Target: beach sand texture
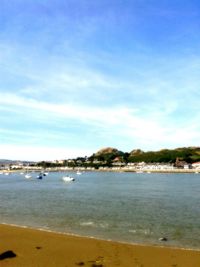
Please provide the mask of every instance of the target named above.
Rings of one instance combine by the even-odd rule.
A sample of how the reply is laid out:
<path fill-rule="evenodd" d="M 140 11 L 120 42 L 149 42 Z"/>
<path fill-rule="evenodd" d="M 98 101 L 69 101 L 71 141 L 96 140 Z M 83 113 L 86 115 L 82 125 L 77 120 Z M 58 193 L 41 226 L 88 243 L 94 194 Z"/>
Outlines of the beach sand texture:
<path fill-rule="evenodd" d="M 126 244 L 115 242 L 99 240 L 91 238 L 80 237 L 31 229 L 5 225 L 0 225 L 0 266 L 2 267 L 6 266 L 27 267 L 31 266 L 38 267 L 71 267 L 75 266 L 94 267 L 161 267 L 200 267 L 200 251 L 187 250 L 181 249 L 156 247 L 154 246 L 146 246 Z"/>

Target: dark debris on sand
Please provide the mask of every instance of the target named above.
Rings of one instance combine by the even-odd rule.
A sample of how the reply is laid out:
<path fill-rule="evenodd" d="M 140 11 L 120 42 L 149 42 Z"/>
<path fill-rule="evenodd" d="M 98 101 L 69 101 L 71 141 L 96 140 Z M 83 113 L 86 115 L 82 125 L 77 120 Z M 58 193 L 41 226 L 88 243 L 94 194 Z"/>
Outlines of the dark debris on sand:
<path fill-rule="evenodd" d="M 13 258 L 17 256 L 12 250 L 7 250 L 9 251 L 6 251 L 1 254 L 0 255 L 0 260 L 3 260 L 9 258 Z"/>

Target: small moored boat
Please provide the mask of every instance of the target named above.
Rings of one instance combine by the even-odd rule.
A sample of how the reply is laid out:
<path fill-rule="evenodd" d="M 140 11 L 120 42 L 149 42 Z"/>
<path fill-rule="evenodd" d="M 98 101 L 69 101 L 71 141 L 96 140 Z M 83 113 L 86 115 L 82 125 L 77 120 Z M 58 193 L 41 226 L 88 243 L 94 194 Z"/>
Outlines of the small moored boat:
<path fill-rule="evenodd" d="M 76 180 L 72 177 L 68 176 L 64 176 L 63 178 L 62 176 L 62 180 L 65 182 L 69 182 L 74 181 Z"/>
<path fill-rule="evenodd" d="M 41 172 L 37 177 L 37 179 L 42 179 L 43 178 L 43 174 Z"/>
<path fill-rule="evenodd" d="M 30 179 L 32 176 L 30 174 L 26 174 L 25 177 L 26 179 Z"/>

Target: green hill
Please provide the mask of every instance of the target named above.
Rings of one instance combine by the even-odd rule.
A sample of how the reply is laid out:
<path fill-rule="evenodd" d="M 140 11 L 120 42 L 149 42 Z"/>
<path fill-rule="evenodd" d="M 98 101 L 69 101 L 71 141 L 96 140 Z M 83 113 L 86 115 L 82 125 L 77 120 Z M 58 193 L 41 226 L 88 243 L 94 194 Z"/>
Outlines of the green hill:
<path fill-rule="evenodd" d="M 163 149 L 159 151 L 152 151 L 144 152 L 138 149 L 139 150 L 133 150 L 130 154 L 128 160 L 130 162 L 142 162 L 140 161 L 149 162 L 160 162 L 171 163 L 175 163 L 176 159 L 178 158 L 189 163 L 192 163 L 196 161 L 200 161 L 200 147 L 182 147 L 184 148 L 168 149 Z"/>
<path fill-rule="evenodd" d="M 140 149 L 135 149 L 130 152 L 130 153 L 119 151 L 119 150 L 115 148 L 108 147 L 100 150 L 93 154 L 90 158 L 90 160 L 95 161 L 97 161 L 107 163 L 111 163 L 116 160 L 123 162 L 143 162 L 143 161 L 147 163 L 159 162 L 166 163 L 175 163 L 177 158 L 184 161 L 188 163 L 192 163 L 196 161 L 200 161 L 200 147 L 187 147 L 172 149 L 164 149 L 157 151 L 149 151 L 145 152 Z"/>

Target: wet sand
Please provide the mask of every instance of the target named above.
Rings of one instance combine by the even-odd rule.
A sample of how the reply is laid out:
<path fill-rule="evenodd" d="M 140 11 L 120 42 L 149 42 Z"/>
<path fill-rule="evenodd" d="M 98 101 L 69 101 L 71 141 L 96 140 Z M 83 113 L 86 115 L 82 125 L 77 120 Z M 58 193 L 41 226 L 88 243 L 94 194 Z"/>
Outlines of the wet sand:
<path fill-rule="evenodd" d="M 200 251 L 188 250 L 172 248 L 126 244 L 115 242 L 99 240 L 91 238 L 80 237 L 31 229 L 5 225 L 0 225 L 0 266 L 33 267 L 76 267 L 80 266 L 89 267 L 170 267 L 200 267 Z"/>

